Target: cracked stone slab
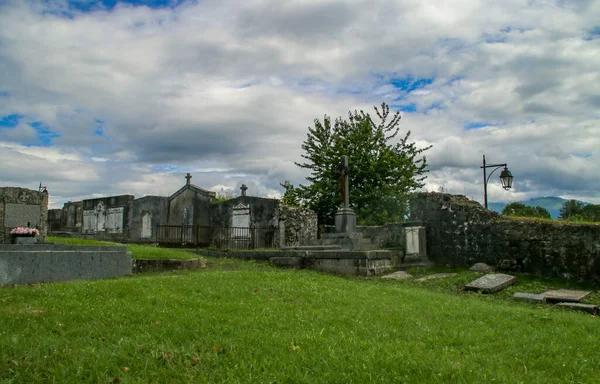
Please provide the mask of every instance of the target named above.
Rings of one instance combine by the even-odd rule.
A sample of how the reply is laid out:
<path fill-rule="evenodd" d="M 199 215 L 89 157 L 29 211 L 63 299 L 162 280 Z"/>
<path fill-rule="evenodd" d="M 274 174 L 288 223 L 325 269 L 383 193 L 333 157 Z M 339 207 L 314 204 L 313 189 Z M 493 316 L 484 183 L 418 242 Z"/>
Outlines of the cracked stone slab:
<path fill-rule="evenodd" d="M 514 293 L 513 298 L 517 300 L 524 301 L 540 303 L 544 303 L 546 300 L 544 294 L 537 294 L 529 293 L 518 292 Z"/>
<path fill-rule="evenodd" d="M 473 281 L 465 286 L 466 290 L 482 291 L 484 293 L 494 293 L 499 291 L 506 287 L 515 283 L 516 277 L 510 275 L 504 274 L 488 274 Z"/>
<path fill-rule="evenodd" d="M 494 267 L 492 267 L 488 265 L 485 263 L 477 263 L 473 265 L 469 270 L 475 272 L 483 272 L 485 273 L 494 271 Z"/>
<path fill-rule="evenodd" d="M 415 280 L 421 282 L 434 279 L 445 278 L 455 276 L 458 274 L 456 273 L 438 273 L 434 274 L 422 277 Z"/>
<path fill-rule="evenodd" d="M 561 290 L 555 290 L 547 291 L 543 293 L 547 301 L 556 302 L 579 302 L 583 299 L 593 293 L 589 291 L 569 290 L 559 289 Z"/>
<path fill-rule="evenodd" d="M 398 271 L 381 277 L 387 279 L 391 279 L 395 280 L 412 278 L 412 275 L 404 271 Z"/>
<path fill-rule="evenodd" d="M 598 312 L 598 306 L 590 304 L 586 304 L 569 302 L 560 302 L 562 303 L 555 304 L 558 306 L 589 313 L 593 314 L 597 314 Z"/>

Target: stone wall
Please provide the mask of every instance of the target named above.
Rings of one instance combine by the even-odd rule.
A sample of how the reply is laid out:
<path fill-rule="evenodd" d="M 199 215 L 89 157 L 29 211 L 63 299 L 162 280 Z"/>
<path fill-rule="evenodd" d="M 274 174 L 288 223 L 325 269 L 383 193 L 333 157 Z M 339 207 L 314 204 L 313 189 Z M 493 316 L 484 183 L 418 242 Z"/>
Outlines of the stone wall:
<path fill-rule="evenodd" d="M 40 232 L 38 239 L 45 241 L 47 229 L 48 193 L 19 187 L 0 187 L 0 244 L 6 244 L 11 243 L 10 229 L 18 227 L 28 227 L 37 228 Z"/>
<path fill-rule="evenodd" d="M 423 222 L 426 227 L 427 249 L 429 259 L 435 263 L 456 266 L 469 266 L 477 262 L 483 262 L 500 268 L 553 277 L 593 280 L 598 280 L 600 276 L 600 225 L 579 225 L 568 223 L 505 217 L 485 209 L 479 203 L 468 200 L 465 196 L 434 193 L 416 193 L 410 203 L 411 219 Z"/>
<path fill-rule="evenodd" d="M 133 242 L 156 242 L 156 226 L 160 224 L 167 224 L 169 202 L 168 197 L 151 196 L 148 196 L 133 200 L 130 204 L 129 214 L 130 232 L 129 240 Z"/>
<path fill-rule="evenodd" d="M 69 201 L 63 205 L 61 219 L 61 228 L 58 230 L 65 232 L 82 233 L 82 202 L 80 201 L 75 202 Z"/>
<path fill-rule="evenodd" d="M 84 200 L 82 202 L 83 219 L 82 226 L 82 233 L 95 235 L 102 234 L 111 234 L 116 239 L 121 237 L 128 238 L 129 234 L 129 216 L 130 202 L 134 200 L 134 195 L 122 195 Z"/>
<path fill-rule="evenodd" d="M 49 211 L 48 209 L 47 226 L 47 231 L 50 232 L 56 231 L 60 231 L 62 227 L 62 218 L 63 210 L 61 209 L 50 209 Z"/>
<path fill-rule="evenodd" d="M 289 247 L 312 244 L 317 238 L 317 214 L 310 209 L 297 207 L 290 207 L 281 205 L 279 208 L 279 226 L 280 246 Z"/>

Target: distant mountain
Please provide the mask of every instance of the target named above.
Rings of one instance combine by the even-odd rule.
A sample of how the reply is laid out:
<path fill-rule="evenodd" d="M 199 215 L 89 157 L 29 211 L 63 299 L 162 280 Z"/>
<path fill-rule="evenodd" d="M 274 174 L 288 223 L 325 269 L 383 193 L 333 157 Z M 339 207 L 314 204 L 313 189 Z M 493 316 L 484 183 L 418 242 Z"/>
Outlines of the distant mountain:
<path fill-rule="evenodd" d="M 553 196 L 548 196 L 544 197 L 533 198 L 528 200 L 518 202 L 528 206 L 540 206 L 548 210 L 552 218 L 554 219 L 558 218 L 563 202 L 568 200 L 559 197 Z M 488 202 L 488 208 L 493 211 L 501 213 L 503 209 L 508 203 L 500 202 Z M 590 203 L 583 202 L 584 206 Z"/>

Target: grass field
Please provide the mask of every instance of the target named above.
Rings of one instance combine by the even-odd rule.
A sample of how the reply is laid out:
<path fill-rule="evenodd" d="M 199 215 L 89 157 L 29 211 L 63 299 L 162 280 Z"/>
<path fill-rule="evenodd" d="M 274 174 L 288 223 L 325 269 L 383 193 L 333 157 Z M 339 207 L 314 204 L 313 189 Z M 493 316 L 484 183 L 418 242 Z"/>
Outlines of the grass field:
<path fill-rule="evenodd" d="M 46 241 L 50 243 L 55 243 L 59 242 L 69 245 L 98 245 L 111 246 L 126 245 L 129 252 L 131 252 L 134 259 L 181 259 L 186 260 L 196 258 L 199 256 L 185 250 L 161 248 L 149 245 L 129 244 L 121 244 L 117 243 L 91 240 L 75 238 L 57 237 L 47 237 Z"/>
<path fill-rule="evenodd" d="M 260 382 L 329 383 L 407 382 L 412 383 L 596 383 L 600 374 L 599 319 L 580 313 L 511 301 L 506 298 L 515 290 L 533 291 L 566 286 L 577 288 L 572 283 L 519 277 L 519 284 L 498 295 L 458 292 L 458 286 L 478 275 L 463 270 L 455 278 L 421 283 L 413 281 L 388 281 L 378 278 L 339 277 L 310 271 L 275 269 L 266 264 L 209 258 L 209 268 L 194 271 L 130 276 L 126 278 L 0 288 L 0 381 L 19 383 L 51 382 L 136 383 L 163 382 L 256 383 Z M 424 270 L 413 270 L 415 274 L 432 273 Z"/>

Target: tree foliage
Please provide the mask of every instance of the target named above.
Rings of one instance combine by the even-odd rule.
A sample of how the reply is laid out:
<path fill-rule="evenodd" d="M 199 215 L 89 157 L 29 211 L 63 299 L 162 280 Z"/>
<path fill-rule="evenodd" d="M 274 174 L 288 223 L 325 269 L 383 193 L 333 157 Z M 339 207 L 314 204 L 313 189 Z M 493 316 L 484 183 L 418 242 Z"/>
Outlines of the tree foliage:
<path fill-rule="evenodd" d="M 317 212 L 320 223 L 332 223 L 336 212 L 341 205 L 340 176 L 336 172 L 343 155 L 348 155 L 351 167 L 349 174 L 350 186 L 350 205 L 356 213 L 358 224 L 378 224 L 401 221 L 407 213 L 407 193 L 423 186 L 427 166 L 426 157 L 421 154 L 432 146 L 418 148 L 414 142 L 409 142 L 410 130 L 402 137 L 398 138 L 400 117 L 399 112 L 390 115 L 389 106 L 383 103 L 380 108 L 374 108 L 380 122 L 376 123 L 369 114 L 362 112 L 350 111 L 346 120 L 340 117 L 333 120 L 326 114 L 322 121 L 315 119 L 313 127 L 309 127 L 307 137 L 302 145 L 304 162 L 295 164 L 310 171 L 310 175 L 306 178 L 310 185 L 299 185 L 296 189 L 290 183 L 282 184 L 286 190 L 284 199 L 307 206 Z"/>
<path fill-rule="evenodd" d="M 574 199 L 565 201 L 560 209 L 560 213 L 558 218 L 563 220 L 571 218 L 575 218 L 576 216 L 580 216 L 584 207 L 584 205 L 581 201 L 573 200 Z"/>
<path fill-rule="evenodd" d="M 502 214 L 507 216 L 528 217 L 535 217 L 542 218 L 551 219 L 551 215 L 548 210 L 540 206 L 531 207 L 518 202 L 514 202 L 509 204 L 503 209 Z"/>

